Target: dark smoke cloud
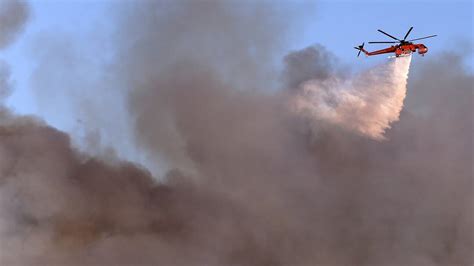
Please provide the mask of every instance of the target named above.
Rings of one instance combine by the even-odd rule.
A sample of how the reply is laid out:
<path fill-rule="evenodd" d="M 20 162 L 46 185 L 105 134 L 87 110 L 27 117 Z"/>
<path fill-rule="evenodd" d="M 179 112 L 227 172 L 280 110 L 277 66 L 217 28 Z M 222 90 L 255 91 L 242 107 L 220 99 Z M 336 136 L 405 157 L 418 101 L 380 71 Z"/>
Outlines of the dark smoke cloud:
<path fill-rule="evenodd" d="M 29 14 L 28 7 L 24 1 L 14 0 L 2 0 L 0 3 L 0 50 L 4 48 L 10 44 L 16 38 L 19 33 L 23 28 L 28 18 Z"/>
<path fill-rule="evenodd" d="M 315 136 L 308 121 L 286 108 L 290 89 L 280 91 L 265 82 L 274 70 L 272 64 L 258 61 L 268 57 L 272 61 L 279 48 L 273 46 L 280 41 L 274 39 L 287 17 L 267 6 L 181 2 L 175 4 L 138 6 L 125 13 L 127 19 L 117 51 L 120 63 L 118 69 L 109 69 L 125 86 L 136 141 L 144 152 L 164 159 L 170 169 L 158 185 L 147 170 L 128 162 L 100 160 L 74 150 L 68 136 L 32 118 L 13 116 L 4 111 L 0 119 L 0 264 L 13 265 L 365 265 L 472 265 L 473 236 L 472 141 L 473 75 L 463 68 L 461 58 L 452 54 L 439 54 L 416 66 L 419 70 L 410 75 L 406 108 L 402 112 L 400 119 L 386 134 L 387 140 L 380 143 L 336 128 L 325 127 Z M 287 56 L 283 80 L 296 86 L 305 79 L 323 79 L 331 75 L 339 75 L 339 66 L 317 46 Z M 308 52 L 320 61 L 315 65 L 293 60 Z M 263 30 L 249 25 L 268 25 L 272 30 Z"/>
<path fill-rule="evenodd" d="M 241 114 L 242 104 L 239 100 L 240 94 L 233 90 L 246 91 L 269 91 L 277 87 L 278 76 L 277 61 L 291 38 L 293 30 L 301 26 L 301 19 L 288 20 L 288 17 L 297 16 L 304 17 L 312 5 L 280 2 L 272 4 L 260 0 L 255 3 L 224 1 L 179 1 L 175 3 L 159 3 L 141 4 L 136 7 L 137 12 L 125 12 L 126 18 L 123 27 L 123 37 L 116 41 L 121 45 L 120 53 L 126 67 L 121 70 L 120 76 L 125 77 L 130 91 L 129 104 L 136 119 L 137 144 L 150 152 L 153 158 L 160 152 L 159 160 L 165 161 L 171 168 L 178 166 L 192 172 L 196 169 L 193 160 L 183 148 L 188 137 L 180 135 L 187 130 L 177 128 L 196 124 L 188 120 L 193 119 L 186 114 L 197 108 L 203 108 L 199 113 L 213 115 L 226 105 L 235 109 L 235 116 L 248 115 L 253 117 L 253 113 Z M 213 126 L 208 123 L 221 122 L 201 117 L 196 117 L 203 127 Z M 226 119 L 228 123 L 232 123 L 232 118 Z M 174 101 L 185 101 L 178 104 Z"/>
<path fill-rule="evenodd" d="M 314 79 L 319 80 L 324 80 L 333 76 L 337 71 L 339 75 L 343 75 L 343 72 L 337 59 L 337 58 L 324 47 L 320 44 L 308 47 L 300 51 L 293 52 L 284 57 L 284 61 L 286 66 L 283 76 L 286 87 L 295 89 L 299 87 L 303 82 Z"/>

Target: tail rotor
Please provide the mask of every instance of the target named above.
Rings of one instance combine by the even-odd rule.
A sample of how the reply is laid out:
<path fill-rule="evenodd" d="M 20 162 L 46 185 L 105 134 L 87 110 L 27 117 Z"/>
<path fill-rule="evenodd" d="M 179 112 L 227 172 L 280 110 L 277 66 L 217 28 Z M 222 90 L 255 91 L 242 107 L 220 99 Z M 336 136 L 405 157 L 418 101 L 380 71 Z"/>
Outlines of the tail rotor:
<path fill-rule="evenodd" d="M 358 55 L 357 53 L 357 57 L 359 57 L 361 52 L 363 51 L 364 46 L 365 42 L 363 42 L 362 45 L 357 46 L 359 47 L 354 47 L 354 49 L 359 50 Z"/>

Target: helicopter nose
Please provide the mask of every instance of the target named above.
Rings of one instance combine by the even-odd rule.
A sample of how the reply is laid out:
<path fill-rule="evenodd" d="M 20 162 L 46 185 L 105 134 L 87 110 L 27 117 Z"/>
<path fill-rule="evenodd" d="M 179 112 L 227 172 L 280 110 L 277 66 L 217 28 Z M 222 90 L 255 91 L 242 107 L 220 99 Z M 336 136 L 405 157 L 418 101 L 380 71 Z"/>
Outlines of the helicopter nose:
<path fill-rule="evenodd" d="M 427 53 L 428 49 L 427 47 L 421 47 L 423 48 L 419 48 L 418 51 L 419 54 L 423 54 Z"/>

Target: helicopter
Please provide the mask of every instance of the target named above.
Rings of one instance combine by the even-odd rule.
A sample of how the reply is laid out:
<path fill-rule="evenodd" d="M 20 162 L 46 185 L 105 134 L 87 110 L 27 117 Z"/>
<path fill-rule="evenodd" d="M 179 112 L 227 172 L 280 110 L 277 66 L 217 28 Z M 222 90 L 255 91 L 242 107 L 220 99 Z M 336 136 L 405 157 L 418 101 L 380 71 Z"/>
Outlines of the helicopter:
<path fill-rule="evenodd" d="M 408 40 L 406 40 L 411 31 L 412 31 L 413 27 L 411 27 L 406 34 L 403 39 L 399 39 L 379 29 L 377 30 L 387 36 L 397 41 L 382 41 L 368 42 L 369 44 L 392 43 L 398 43 L 397 45 L 393 45 L 387 48 L 370 52 L 366 51 L 364 47 L 365 42 L 358 46 L 353 48 L 359 51 L 357 55 L 359 58 L 360 53 L 363 52 L 368 56 L 378 55 L 381 54 L 394 53 L 396 57 L 407 56 L 414 52 L 418 51 L 419 54 L 423 56 L 428 52 L 428 47 L 421 43 L 417 44 L 412 42 L 418 40 L 430 38 L 437 36 L 438 35 L 432 35 L 424 37 Z"/>

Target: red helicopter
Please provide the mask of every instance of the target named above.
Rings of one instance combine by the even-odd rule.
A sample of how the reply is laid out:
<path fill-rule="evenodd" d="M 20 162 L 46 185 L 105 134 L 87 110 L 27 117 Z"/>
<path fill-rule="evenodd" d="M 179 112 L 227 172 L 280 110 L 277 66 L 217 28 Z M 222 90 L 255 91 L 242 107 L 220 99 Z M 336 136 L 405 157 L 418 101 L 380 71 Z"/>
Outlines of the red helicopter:
<path fill-rule="evenodd" d="M 430 38 L 437 36 L 438 35 L 432 35 L 420 38 L 412 39 L 407 41 L 406 39 L 414 27 L 410 27 L 403 40 L 401 40 L 379 29 L 377 30 L 380 32 L 397 41 L 393 41 L 369 42 L 369 44 L 376 43 L 400 43 L 384 49 L 369 52 L 364 49 L 364 43 L 357 47 L 353 47 L 359 51 L 357 55 L 358 57 L 362 51 L 368 56 L 383 54 L 390 53 L 395 53 L 395 57 L 406 56 L 418 50 L 418 53 L 424 56 L 425 53 L 427 53 L 428 49 L 424 44 L 415 44 L 411 42 L 413 41 Z"/>

